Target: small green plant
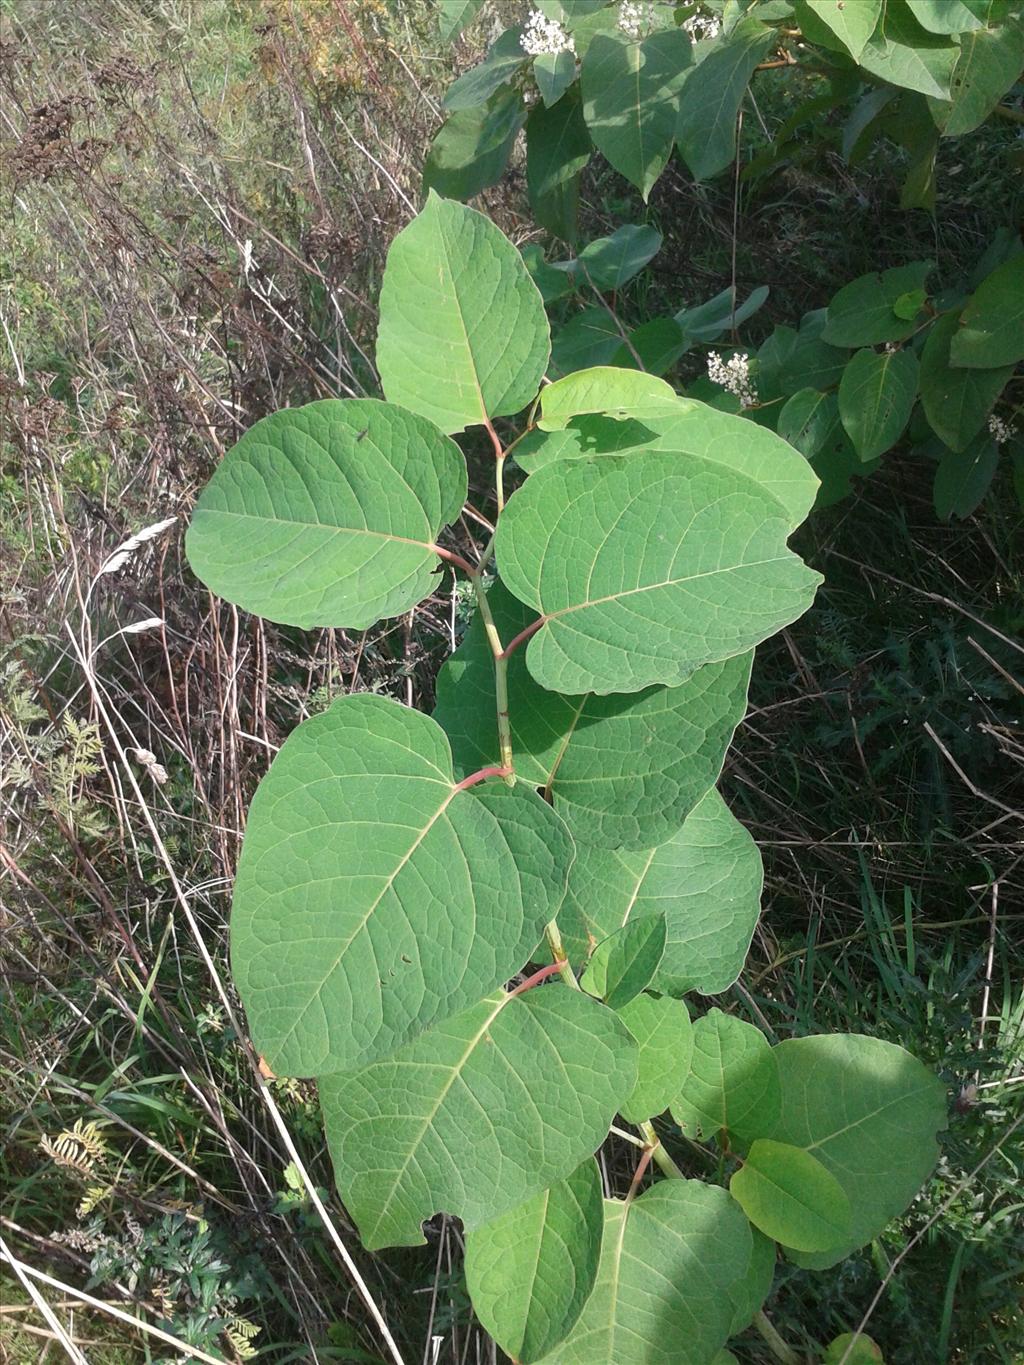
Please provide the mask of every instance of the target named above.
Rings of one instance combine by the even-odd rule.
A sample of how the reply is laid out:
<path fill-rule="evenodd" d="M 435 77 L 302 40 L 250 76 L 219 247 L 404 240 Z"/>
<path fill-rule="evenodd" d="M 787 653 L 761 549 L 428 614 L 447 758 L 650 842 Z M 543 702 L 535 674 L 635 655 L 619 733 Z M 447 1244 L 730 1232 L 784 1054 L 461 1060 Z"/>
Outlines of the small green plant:
<path fill-rule="evenodd" d="M 232 963 L 256 1044 L 276 1074 L 316 1078 L 339 1190 L 369 1249 L 418 1244 L 437 1210 L 459 1216 L 466 1229 L 466 1279 L 477 1315 L 504 1350 L 521 1362 L 708 1362 L 756 1317 L 771 1287 L 778 1245 L 800 1266 L 830 1266 L 872 1238 L 911 1201 L 934 1164 L 946 1107 L 941 1082 L 902 1048 L 864 1035 L 809 1036 L 770 1044 L 758 1028 L 712 1007 L 692 1021 L 684 996 L 722 993 L 739 975 L 760 910 L 759 851 L 714 788 L 744 709 L 754 647 L 807 609 L 821 580 L 785 544 L 814 502 L 818 482 L 806 459 L 774 433 L 675 393 L 664 381 L 637 371 L 598 366 L 542 386 L 551 350 L 544 304 L 518 251 L 481 213 L 434 196 L 391 245 L 383 287 L 377 357 L 387 400 L 331 400 L 277 413 L 256 424 L 227 455 L 197 504 L 186 546 L 193 569 L 216 593 L 284 624 L 360 628 L 416 608 L 451 565 L 473 585 L 478 614 L 439 678 L 433 718 L 372 693 L 343 696 L 290 735 L 253 799 L 234 893 Z M 492 539 L 473 561 L 439 542 L 467 498 L 467 464 L 451 435 L 478 425 L 493 442 L 497 520 Z M 628 1191 L 604 1190 L 595 1154 L 606 1141 L 636 1148 Z M 522 434 L 506 446 L 493 423 L 528 410 Z M 505 465 L 511 453 L 527 477 L 505 501 Z M 639 1192 L 652 1160 L 665 1178 Z"/>

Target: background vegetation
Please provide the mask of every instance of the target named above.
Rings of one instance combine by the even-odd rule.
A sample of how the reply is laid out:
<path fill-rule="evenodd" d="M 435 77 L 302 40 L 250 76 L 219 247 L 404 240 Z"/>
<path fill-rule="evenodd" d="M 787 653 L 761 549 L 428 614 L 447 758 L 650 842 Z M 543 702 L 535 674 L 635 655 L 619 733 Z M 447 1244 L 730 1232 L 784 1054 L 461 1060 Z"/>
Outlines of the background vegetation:
<path fill-rule="evenodd" d="M 497 3 L 454 49 L 441 43 L 429 0 L 73 0 L 4 0 L 3 36 L 2 497 L 3 988 L 2 1353 L 17 1363 L 60 1354 L 54 1328 L 29 1300 L 32 1283 L 90 1362 L 181 1358 L 160 1340 L 11 1267 L 19 1261 L 194 1346 L 196 1359 L 377 1361 L 381 1342 L 301 1175 L 307 1170 L 346 1246 L 358 1245 L 335 1198 L 312 1088 L 256 1075 L 233 1033 L 223 947 L 230 886 L 247 799 L 282 737 L 340 690 L 371 689 L 418 702 L 465 621 L 466 605 L 446 587 L 401 624 L 359 635 L 274 629 L 210 598 L 182 566 L 180 530 L 195 494 L 224 450 L 260 415 L 290 402 L 374 392 L 374 305 L 386 246 L 413 211 L 444 88 L 485 49 Z M 943 1163 L 910 1213 L 869 1248 L 827 1274 L 787 1270 L 768 1311 L 784 1339 L 816 1361 L 820 1344 L 864 1321 L 891 1363 L 1020 1361 L 1024 1069 L 1021 594 L 1024 550 L 1008 464 L 972 519 L 941 525 L 921 463 L 898 451 L 847 500 L 814 516 L 796 548 L 827 580 L 813 611 L 757 654 L 751 705 L 724 782 L 731 805 L 760 840 L 766 863 L 765 911 L 747 969 L 728 1004 L 777 1035 L 847 1027 L 898 1040 L 942 1072 L 953 1100 Z M 584 239 L 642 220 L 664 233 L 663 250 L 614 305 L 627 323 L 767 282 L 771 297 L 735 339 L 750 347 L 860 273 L 932 254 L 942 275 L 968 271 L 996 231 L 1020 222 L 1018 126 L 997 120 L 939 150 L 936 213 L 899 208 L 905 153 L 888 144 L 851 168 L 826 113 L 823 135 L 796 144 L 771 177 L 697 184 L 673 161 L 644 206 L 628 184 L 596 160 L 583 182 Z M 353 1255 L 409 1361 L 488 1361 L 495 1350 L 473 1321 L 461 1279 L 459 1227 L 439 1218 L 423 1251 Z M 808 93 L 783 70 L 746 121 L 741 157 L 752 160 Z M 481 201 L 518 243 L 545 242 L 530 220 L 521 159 Z M 111 559 L 132 535 L 175 517 L 177 521 Z M 737 1348 L 746 1363 L 770 1359 L 754 1336 Z M 700 374 L 704 352 L 684 356 L 676 377 Z"/>

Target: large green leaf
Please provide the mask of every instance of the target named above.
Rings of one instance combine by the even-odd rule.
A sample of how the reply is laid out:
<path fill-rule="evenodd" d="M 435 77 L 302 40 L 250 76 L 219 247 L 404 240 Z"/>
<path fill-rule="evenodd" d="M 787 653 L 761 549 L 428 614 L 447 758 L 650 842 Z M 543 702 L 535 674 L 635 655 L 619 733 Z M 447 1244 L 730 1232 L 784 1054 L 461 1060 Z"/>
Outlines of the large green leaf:
<path fill-rule="evenodd" d="M 425 209 L 395 238 L 389 250 L 380 301 L 377 360 L 385 393 L 390 399 L 425 415 L 445 431 L 454 432 L 492 417 L 517 413 L 535 397 L 549 357 L 549 330 L 542 300 L 517 250 L 483 214 L 430 193 Z"/>
<path fill-rule="evenodd" d="M 539 223 L 564 241 L 572 241 L 576 237 L 579 178 L 591 155 L 592 147 L 584 122 L 579 98 L 566 96 L 550 109 L 542 105 L 535 106 L 529 116 L 526 128 L 527 154 L 527 186 L 532 210 Z"/>
<path fill-rule="evenodd" d="M 469 200 L 498 181 L 506 170 L 516 138 L 525 120 L 527 111 L 517 93 L 510 89 L 499 89 L 483 104 L 454 112 L 439 130 L 432 143 L 424 165 L 423 189 L 453 200 Z"/>
<path fill-rule="evenodd" d="M 697 180 L 709 178 L 724 170 L 735 158 L 737 115 L 753 71 L 776 40 L 774 31 L 751 16 L 739 20 L 728 34 L 716 42 L 686 82 L 680 103 L 677 133 L 680 154 Z"/>
<path fill-rule="evenodd" d="M 942 457 L 936 470 L 933 491 L 933 498 L 936 514 L 941 520 L 948 521 L 954 516 L 962 520 L 975 511 L 989 489 L 998 464 L 998 449 L 988 430 L 981 430 L 962 451 L 947 451 Z"/>
<path fill-rule="evenodd" d="M 835 35 L 854 59 L 858 60 L 866 44 L 874 31 L 883 12 L 883 0 L 825 0 L 805 0 L 806 5 Z"/>
<path fill-rule="evenodd" d="M 818 455 L 825 446 L 839 421 L 838 401 L 833 393 L 822 393 L 812 387 L 797 390 L 785 403 L 779 413 L 777 426 L 778 434 L 809 460 Z"/>
<path fill-rule="evenodd" d="M 718 994 L 734 982 L 743 966 L 758 917 L 763 876 L 760 856 L 752 837 L 730 812 L 714 788 L 702 798 L 675 836 L 645 852 L 584 848 L 570 870 L 569 887 L 559 920 L 569 952 L 577 958 L 631 917 L 661 910 L 666 920 L 666 947 L 652 984 L 655 989 L 678 997 L 694 989 L 705 995 Z"/>
<path fill-rule="evenodd" d="M 495 1219 L 467 1233 L 465 1240 L 465 1270 L 467 1286 L 477 1317 L 504 1352 L 528 1365 L 563 1341 L 577 1321 L 593 1287 L 599 1264 L 604 1218 L 600 1172 L 593 1158 L 586 1161 L 572 1174 Z"/>
<path fill-rule="evenodd" d="M 914 309 L 898 307 L 902 301 L 917 298 L 934 266 L 931 261 L 920 261 L 903 266 L 862 276 L 842 288 L 829 304 L 822 340 L 831 345 L 853 348 L 903 340 L 912 335 L 922 320 L 923 297 Z"/>
<path fill-rule="evenodd" d="M 576 78 L 576 60 L 573 51 L 564 49 L 554 53 L 547 52 L 539 55 L 534 59 L 533 72 L 543 102 L 548 106 L 552 106 L 559 101 Z"/>
<path fill-rule="evenodd" d="M 436 588 L 437 555 L 432 543 L 441 528 L 456 518 L 467 493 L 465 462 L 457 447 L 422 417 L 376 400 L 326 400 L 278 412 L 255 424 L 223 460 L 198 501 L 185 545 L 192 570 L 214 591 L 242 607 L 284 624 L 366 628 L 382 618 L 409 610 Z"/>
<path fill-rule="evenodd" d="M 735 286 L 730 286 L 702 304 L 684 307 L 675 314 L 675 319 L 688 339 L 692 341 L 709 342 L 716 340 L 724 331 L 738 326 L 759 310 L 769 296 L 769 286 L 763 285 L 754 289 L 742 303 L 738 301 Z"/>
<path fill-rule="evenodd" d="M 776 327 L 757 352 L 757 376 L 759 395 L 762 402 L 787 398 L 799 388 L 809 388 L 824 391 L 837 385 L 848 358 L 841 349 L 826 342 L 822 335 L 826 325 L 827 311 L 821 308 L 805 315 L 798 330 L 784 325 Z"/>
<path fill-rule="evenodd" d="M 471 23 L 483 6 L 486 0 L 439 0 L 438 24 L 441 38 L 446 41 L 456 38 L 467 25 Z"/>
<path fill-rule="evenodd" d="M 606 365 L 576 372 L 545 386 L 541 393 L 538 426 L 545 431 L 557 431 L 565 428 L 573 417 L 589 414 L 601 414 L 618 419 L 635 418 L 646 419 L 663 414 L 669 416 L 694 410 L 695 404 L 679 397 L 666 381 L 647 374 Z M 641 433 L 645 442 L 653 432 L 645 426 Z"/>
<path fill-rule="evenodd" d="M 661 913 L 633 917 L 596 946 L 580 981 L 582 989 L 618 1011 L 649 985 L 661 960 L 665 944 L 665 920 Z"/>
<path fill-rule="evenodd" d="M 821 1035 L 783 1041 L 772 1050 L 777 1063 L 781 1090 L 781 1109 L 776 1123 L 759 1134 L 807 1150 L 821 1162 L 845 1190 L 851 1206 L 851 1233 L 825 1252 L 794 1255 L 800 1264 L 818 1267 L 831 1266 L 878 1234 L 890 1219 L 903 1212 L 934 1166 L 938 1153 L 935 1133 L 946 1125 L 945 1087 L 933 1073 L 902 1048 L 879 1039 L 857 1035 Z"/>
<path fill-rule="evenodd" d="M 583 281 L 589 282 L 599 289 L 616 291 L 642 270 L 662 247 L 662 234 L 648 225 L 626 224 L 607 237 L 590 242 L 580 253 L 574 265 L 574 272 Z"/>
<path fill-rule="evenodd" d="M 759 1139 L 753 1142 L 743 1164 L 731 1177 L 729 1189 L 755 1227 L 787 1248 L 808 1252 L 823 1251 L 847 1238 L 851 1228 L 850 1200 L 836 1178 L 807 1150 L 768 1139 Z"/>
<path fill-rule="evenodd" d="M 751 1257 L 751 1229 L 738 1206 L 723 1189 L 696 1181 L 671 1179 L 660 1182 L 629 1203 L 606 1202 L 604 1241 L 596 1286 L 571 1337 L 545 1359 L 543 1365 L 708 1365 L 728 1338 L 733 1311 L 729 1290 L 746 1273 Z"/>
<path fill-rule="evenodd" d="M 544 790 L 574 835 L 587 844 L 644 848 L 653 840 L 670 838 L 719 776 L 725 753 L 744 711 L 751 663 L 749 654 L 704 667 L 677 688 L 652 687 L 636 694 L 564 696 L 543 689 L 527 671 L 523 649 L 515 650 L 508 662 L 509 711 L 517 774 Z M 481 618 L 476 617 L 459 648 L 439 674 L 435 717 L 448 734 L 459 771 L 468 774 L 498 761 L 493 658 Z M 499 635 L 506 644 L 537 618 L 535 613 L 511 596 L 498 581 L 487 594 Z M 603 938 L 622 923 L 621 917 L 605 927 Z"/>
<path fill-rule="evenodd" d="M 920 390 L 922 405 L 932 429 L 953 451 L 962 451 L 982 428 L 994 404 L 1014 371 L 1012 364 L 992 369 L 953 368 L 949 363 L 951 342 L 959 327 L 959 313 L 955 311 L 942 315 L 931 328 L 921 357 Z"/>
<path fill-rule="evenodd" d="M 484 61 L 463 74 L 449 87 L 444 99 L 445 108 L 453 112 L 474 107 L 487 101 L 494 92 L 510 80 L 524 65 L 529 58 L 522 45 L 522 28 L 517 26 L 504 31 L 491 46 Z"/>
<path fill-rule="evenodd" d="M 881 456 L 893 446 L 907 425 L 917 396 L 919 368 L 915 355 L 908 349 L 877 352 L 867 348 L 856 353 L 845 368 L 838 395 L 840 418 L 861 460 L 866 462 Z"/>
<path fill-rule="evenodd" d="M 671 387 L 649 375 L 625 374 L 614 380 L 606 367 L 578 371 L 579 388 L 568 386 L 547 402 L 556 422 L 561 420 L 560 408 L 601 402 L 601 393 L 608 395 L 602 411 L 622 418 L 630 412 L 631 395 L 636 404 L 635 415 L 640 420 L 571 421 L 572 439 L 533 442 L 529 455 L 517 455 L 519 464 L 530 473 L 561 459 L 578 459 L 600 454 L 626 454 L 629 450 L 672 453 L 678 457 L 681 469 L 693 466 L 691 457 L 725 467 L 760 484 L 785 510 L 792 529 L 799 525 L 813 506 L 818 482 L 804 457 L 771 431 L 687 397 L 671 401 Z M 542 408 L 549 391 L 543 390 Z"/>
<path fill-rule="evenodd" d="M 781 1099 L 776 1055 L 759 1029 L 715 1008 L 695 1022 L 691 1067 L 680 1094 L 670 1108 L 673 1116 L 687 1135 L 709 1137 L 725 1129 L 733 1143 L 747 1144 L 771 1133 L 778 1118 Z"/>
<path fill-rule="evenodd" d="M 955 34 L 964 33 L 984 27 L 985 19 L 981 17 L 963 0 L 904 0 L 916 21 L 929 32 L 941 34 Z"/>
<path fill-rule="evenodd" d="M 910 10 L 897 4 L 889 4 L 886 9 L 882 24 L 864 47 L 859 58 L 859 64 L 871 74 L 896 86 L 940 99 L 949 99 L 953 71 L 960 54 L 959 45 L 946 36 L 930 33 L 918 24 Z"/>
<path fill-rule="evenodd" d="M 678 1095 L 689 1068 L 693 1042 L 692 1028 L 686 1006 L 682 1000 L 640 994 L 619 1009 L 619 1016 L 637 1043 L 637 1079 L 633 1091 L 620 1106 L 621 1117 L 632 1123 L 641 1123 L 664 1112 Z"/>
<path fill-rule="evenodd" d="M 392 1057 L 354 1073 L 327 1077 L 320 1082 L 320 1096 L 338 1189 L 367 1249 L 423 1243 L 421 1222 L 440 1209 L 460 1217 L 470 1231 L 570 1175 L 602 1143 L 619 1104 L 633 1088 L 637 1052 L 631 1036 L 614 1013 L 582 993 L 559 984 L 536 988 L 518 997 L 498 992 L 432 1029 Z"/>
<path fill-rule="evenodd" d="M 288 738 L 252 801 L 236 884 L 231 924 L 233 969 L 257 1046 L 277 1073 L 306 1076 L 351 1069 L 388 1054 L 431 1025 L 465 1008 L 520 969 L 560 906 L 573 846 L 559 816 L 524 784 L 511 789 L 496 778 L 466 789 L 455 782 L 447 739 L 435 721 L 383 697 L 361 694 L 341 698 L 326 712 L 307 721 Z"/>
<path fill-rule="evenodd" d="M 719 464 L 683 461 L 675 454 L 644 450 L 630 456 L 558 462 L 533 474 L 509 500 L 497 531 L 495 546 L 500 575 L 512 593 L 543 616 L 544 623 L 527 644 L 527 668 L 543 687 L 568 693 L 638 691 L 654 683 L 680 684 L 701 666 L 744 652 L 806 611 L 821 580 L 785 547 L 790 528 L 781 506 L 756 483 Z"/>
<path fill-rule="evenodd" d="M 1011 258 L 991 273 L 968 300 L 960 316 L 960 325 L 951 342 L 950 356 L 953 366 L 982 369 L 1014 364 L 1024 358 L 1024 252 Z"/>
<path fill-rule="evenodd" d="M 636 185 L 645 199 L 667 163 L 676 134 L 679 92 L 689 72 L 692 51 L 688 37 L 680 28 L 657 31 L 640 43 L 631 41 L 622 33 L 600 33 L 593 39 L 582 61 L 581 80 L 585 118 L 594 143 L 615 169 Z"/>
<path fill-rule="evenodd" d="M 554 336 L 552 348 L 552 371 L 558 374 L 567 374 L 591 366 L 607 364 L 622 344 L 622 332 L 614 317 L 603 306 L 592 306 L 574 315 L 567 324 L 559 329 Z"/>
<path fill-rule="evenodd" d="M 932 116 L 944 136 L 957 136 L 972 132 L 982 124 L 1002 98 L 1020 78 L 1024 60 L 1024 23 L 1019 19 L 1013 19 L 994 30 L 981 29 L 963 35 L 958 59 L 953 71 L 950 103 L 930 101 Z"/>
<path fill-rule="evenodd" d="M 737 1335 L 749 1326 L 767 1298 L 772 1288 L 777 1259 L 776 1244 L 752 1226 L 752 1249 L 750 1261 L 745 1275 L 728 1289 L 728 1294 L 734 1310 L 729 1336 Z"/>

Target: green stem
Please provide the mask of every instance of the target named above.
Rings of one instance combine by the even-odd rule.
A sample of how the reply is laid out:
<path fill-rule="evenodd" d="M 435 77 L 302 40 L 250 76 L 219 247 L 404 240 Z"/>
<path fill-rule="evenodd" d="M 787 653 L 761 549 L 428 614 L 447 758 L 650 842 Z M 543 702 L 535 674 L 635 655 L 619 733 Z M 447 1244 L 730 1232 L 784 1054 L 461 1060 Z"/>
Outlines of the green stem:
<path fill-rule="evenodd" d="M 557 923 L 553 920 L 546 925 L 545 933 L 551 953 L 564 983 L 577 990 L 581 989 L 568 959 Z"/>
<path fill-rule="evenodd" d="M 758 1310 L 753 1319 L 753 1325 L 767 1345 L 773 1356 L 784 1365 L 801 1365 L 801 1358 L 782 1338 L 762 1310 Z"/>
<path fill-rule="evenodd" d="M 503 655 L 503 646 L 484 589 L 480 572 L 474 572 L 471 576 L 481 617 L 494 659 L 495 677 L 496 715 L 501 767 L 508 769 L 507 786 L 515 785 L 513 750 L 510 724 L 507 679 L 507 660 Z"/>
<path fill-rule="evenodd" d="M 648 1120 L 639 1124 L 638 1126 L 651 1150 L 653 1159 L 664 1175 L 673 1178 L 685 1179 L 684 1174 L 671 1157 L 662 1143 L 652 1123 Z"/>

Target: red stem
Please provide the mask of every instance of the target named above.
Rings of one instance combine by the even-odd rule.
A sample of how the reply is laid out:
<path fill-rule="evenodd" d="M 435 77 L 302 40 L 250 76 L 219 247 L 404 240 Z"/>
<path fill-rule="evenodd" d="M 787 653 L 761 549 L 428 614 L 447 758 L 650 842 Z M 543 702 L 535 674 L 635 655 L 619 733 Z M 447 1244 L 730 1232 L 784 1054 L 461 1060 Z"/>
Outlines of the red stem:
<path fill-rule="evenodd" d="M 634 1197 L 645 1172 L 652 1158 L 654 1148 L 648 1145 L 644 1150 L 633 1177 L 625 1202 L 629 1204 Z"/>
<path fill-rule="evenodd" d="M 540 617 L 532 623 L 513 638 L 497 657 L 501 659 L 507 659 L 517 647 L 535 633 L 545 622 L 546 618 Z"/>
<path fill-rule="evenodd" d="M 495 776 L 507 777 L 510 771 L 506 766 L 497 765 L 484 768 L 465 778 L 455 786 L 454 791 L 465 790 L 488 778 Z"/>
<path fill-rule="evenodd" d="M 504 458 L 505 452 L 500 439 L 492 423 L 489 419 L 484 425 L 492 441 L 494 447 L 496 459 L 500 460 Z"/>
<path fill-rule="evenodd" d="M 472 577 L 476 575 L 477 571 L 468 561 L 458 554 L 434 544 L 429 547 L 442 558 L 460 568 L 468 575 Z"/>
<path fill-rule="evenodd" d="M 555 962 L 540 969 L 517 986 L 509 995 L 515 996 L 525 992 L 551 976 L 559 972 L 563 966 L 563 962 Z"/>

